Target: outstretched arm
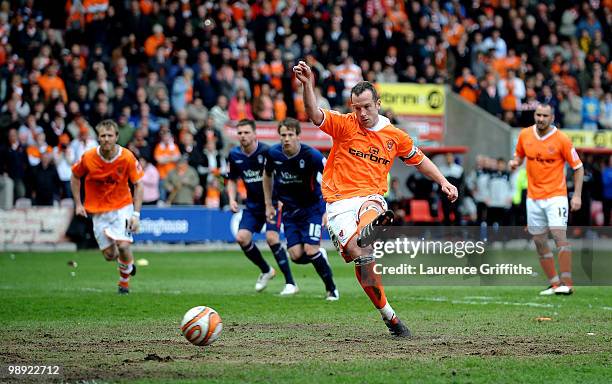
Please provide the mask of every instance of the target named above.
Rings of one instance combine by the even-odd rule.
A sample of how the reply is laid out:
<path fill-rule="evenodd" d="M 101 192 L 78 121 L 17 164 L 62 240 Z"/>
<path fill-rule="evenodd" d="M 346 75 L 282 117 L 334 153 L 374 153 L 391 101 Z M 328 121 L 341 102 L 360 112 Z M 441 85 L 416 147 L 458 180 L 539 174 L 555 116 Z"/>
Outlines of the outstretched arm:
<path fill-rule="evenodd" d="M 301 82 L 304 102 L 306 112 L 311 121 L 317 126 L 321 125 L 324 119 L 324 114 L 317 106 L 313 83 L 314 77 L 311 69 L 304 61 L 300 61 L 297 65 L 292 68 L 298 80 Z"/>
<path fill-rule="evenodd" d="M 442 192 L 446 194 L 448 199 L 452 202 L 456 201 L 458 197 L 458 192 L 457 188 L 448 181 L 442 174 L 436 165 L 426 156 L 424 156 L 423 161 L 419 164 L 415 166 L 421 173 L 430 178 L 440 185 Z"/>

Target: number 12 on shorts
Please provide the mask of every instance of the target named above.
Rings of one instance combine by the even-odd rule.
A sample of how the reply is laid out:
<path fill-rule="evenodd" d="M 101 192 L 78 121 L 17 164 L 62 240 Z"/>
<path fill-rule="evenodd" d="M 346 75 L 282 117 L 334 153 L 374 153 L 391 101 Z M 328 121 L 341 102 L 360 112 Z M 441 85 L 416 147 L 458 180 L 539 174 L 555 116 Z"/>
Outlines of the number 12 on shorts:
<path fill-rule="evenodd" d="M 309 228 L 309 236 L 312 238 L 320 238 L 321 236 L 321 225 L 319 224 L 310 223 Z"/>
<path fill-rule="evenodd" d="M 565 207 L 559 207 L 558 209 L 559 217 L 567 218 L 567 208 Z"/>

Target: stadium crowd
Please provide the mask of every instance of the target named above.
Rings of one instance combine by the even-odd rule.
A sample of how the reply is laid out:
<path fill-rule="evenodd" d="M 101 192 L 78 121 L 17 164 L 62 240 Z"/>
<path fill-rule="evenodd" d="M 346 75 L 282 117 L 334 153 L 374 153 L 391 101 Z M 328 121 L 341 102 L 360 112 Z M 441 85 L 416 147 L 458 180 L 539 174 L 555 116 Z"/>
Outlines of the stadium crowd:
<path fill-rule="evenodd" d="M 112 117 L 120 126 L 119 143 L 136 153 L 145 171 L 145 203 L 198 204 L 219 208 L 227 204 L 223 175 L 227 172 L 226 157 L 229 145 L 223 126 L 229 121 L 247 118 L 276 122 L 290 116 L 306 122 L 304 103 L 290 68 L 302 58 L 315 70 L 317 99 L 321 107 L 345 110 L 351 87 L 362 79 L 378 82 L 444 83 L 452 86 L 457 93 L 513 126 L 530 126 L 537 101 L 553 105 L 559 127 L 590 130 L 612 129 L 612 67 L 609 43 L 612 39 L 612 0 L 568 1 L 492 0 L 447 0 L 285 1 L 73 0 L 60 7 L 53 1 L 22 0 L 0 2 L 0 183 L 1 207 L 10 207 L 18 198 L 30 197 L 34 204 L 49 205 L 62 198 L 70 198 L 70 167 L 86 149 L 96 146 L 95 124 Z M 600 198 L 609 209 L 612 198 L 612 164 L 593 160 L 589 165 L 594 176 L 592 199 Z M 492 203 L 478 199 L 477 176 L 464 179 L 475 206 Z M 480 208 L 467 210 L 467 217 L 480 216 Z M 497 172 L 490 161 L 484 161 L 492 174 Z"/>

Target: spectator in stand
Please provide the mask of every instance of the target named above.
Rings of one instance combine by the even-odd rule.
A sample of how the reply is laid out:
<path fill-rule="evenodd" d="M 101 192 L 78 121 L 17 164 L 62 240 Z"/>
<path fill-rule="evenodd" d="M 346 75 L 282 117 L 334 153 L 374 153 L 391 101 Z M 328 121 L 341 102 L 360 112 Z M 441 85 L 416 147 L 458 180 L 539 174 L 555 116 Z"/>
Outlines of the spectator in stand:
<path fill-rule="evenodd" d="M 40 162 L 32 168 L 32 196 L 34 205 L 43 206 L 49 206 L 53 205 L 55 201 L 59 200 L 61 188 L 61 184 L 56 167 L 53 163 L 53 156 L 51 152 L 43 152 L 41 155 Z"/>
<path fill-rule="evenodd" d="M 250 102 L 247 98 L 247 94 L 244 88 L 239 88 L 236 93 L 234 97 L 232 97 L 229 103 L 228 115 L 231 120 L 253 119 L 253 116 Z"/>
<path fill-rule="evenodd" d="M 612 155 L 610 155 L 607 162 L 602 171 L 603 197 L 603 202 L 604 226 L 610 226 L 612 218 L 611 219 L 612 209 Z"/>
<path fill-rule="evenodd" d="M 601 112 L 599 121 L 602 128 L 605 129 L 612 129 L 612 92 L 606 92 L 601 104 L 600 108 Z"/>
<path fill-rule="evenodd" d="M 85 125 L 81 125 L 78 132 L 77 136 L 71 141 L 70 146 L 71 150 L 74 156 L 73 164 L 77 162 L 86 151 L 97 146 L 98 144 L 93 135 L 91 135 L 90 128 L 92 127 Z"/>
<path fill-rule="evenodd" d="M 478 224 L 486 221 L 487 215 L 487 199 L 490 194 L 489 189 L 489 181 L 491 172 L 487 167 L 487 159 L 481 155 L 476 155 L 476 168 L 470 173 L 466 179 L 466 184 L 468 189 L 471 193 L 473 199 L 476 205 L 477 213 L 477 220 Z"/>
<path fill-rule="evenodd" d="M 446 178 L 449 182 L 457 188 L 457 190 L 461 191 L 464 177 L 464 171 L 462 166 L 455 162 L 455 156 L 451 153 L 447 153 L 445 156 L 445 163 L 440 166 L 440 171 Z M 458 208 L 460 204 L 460 201 L 456 201 L 452 203 L 448 200 L 441 190 L 438 191 L 441 196 L 443 213 L 444 217 L 443 221 L 444 225 L 460 225 L 461 221 L 461 217 Z M 451 220 L 451 213 L 453 217 Z"/>
<path fill-rule="evenodd" d="M 31 167 L 37 166 L 41 162 L 42 154 L 47 153 L 52 153 L 53 148 L 47 144 L 46 140 L 46 136 L 43 132 L 39 132 L 35 137 L 35 142 L 27 147 L 26 151 L 28 156 L 28 160 Z"/>
<path fill-rule="evenodd" d="M 164 187 L 168 192 L 168 196 L 166 202 L 171 205 L 193 205 L 196 193 L 196 188 L 199 184 L 199 178 L 195 169 L 188 164 L 188 157 L 184 155 L 179 157 L 176 167 L 171 170 L 163 181 Z"/>
<path fill-rule="evenodd" d="M 121 145 L 122 147 L 126 147 L 132 139 L 134 134 L 135 130 L 134 126 L 132 126 L 129 120 L 129 116 L 121 112 L 117 120 L 118 130 L 119 131 L 118 135 L 117 144 Z"/>
<path fill-rule="evenodd" d="M 220 95 L 217 100 L 216 105 L 212 108 L 211 108 L 209 116 L 213 118 L 214 124 L 215 129 L 223 129 L 224 125 L 230 120 L 228 109 L 228 100 L 226 96 Z"/>
<path fill-rule="evenodd" d="M 159 189 L 160 177 L 156 167 L 152 164 L 143 156 L 139 156 L 138 160 L 144 172 L 144 176 L 141 180 L 143 187 L 143 205 L 155 205 L 159 202 L 160 194 Z"/>
<path fill-rule="evenodd" d="M 71 167 L 74 162 L 74 154 L 70 146 L 70 137 L 65 133 L 59 137 L 59 141 L 57 146 L 53 148 L 53 159 L 61 184 L 61 191 L 60 198 L 71 198 L 72 196 L 70 185 L 70 181 L 72 173 Z"/>
<path fill-rule="evenodd" d="M 54 90 L 59 92 L 61 97 L 64 102 L 68 102 L 68 97 L 64 81 L 58 76 L 58 68 L 57 64 L 53 63 L 48 65 L 45 71 L 45 74 L 38 78 L 38 83 L 42 89 L 44 93 L 47 100 L 49 100 Z"/>
<path fill-rule="evenodd" d="M 587 92 L 585 97 L 583 97 L 582 102 L 582 128 L 585 130 L 589 130 L 593 131 L 598 129 L 598 124 L 600 113 L 600 102 L 596 96 L 594 89 L 590 88 Z"/>
<path fill-rule="evenodd" d="M 153 154 L 162 183 L 165 181 L 170 171 L 171 171 L 176 167 L 177 163 L 181 156 L 178 146 L 175 144 L 174 139 L 169 129 L 160 130 L 160 142 L 155 147 Z M 166 196 L 164 193 L 166 189 L 161 189 L 161 194 L 162 200 L 166 200 Z"/>
<path fill-rule="evenodd" d="M 512 186 L 510 180 L 510 175 L 507 170 L 506 161 L 502 158 L 497 158 L 497 168 L 490 174 L 488 182 L 488 195 L 487 222 L 490 226 L 496 224 L 500 226 L 509 224 L 509 210 L 512 204 Z"/>
<path fill-rule="evenodd" d="M 28 157 L 26 151 L 26 146 L 21 143 L 18 138 L 17 130 L 14 128 L 8 130 L 8 141 L 6 145 L 0 147 L 0 174 L 4 177 L 5 189 L 10 190 L 6 192 L 10 197 L 11 207 L 15 200 L 26 195 L 26 176 L 29 166 Z"/>
<path fill-rule="evenodd" d="M 469 68 L 466 67 L 462 69 L 462 75 L 456 79 L 455 84 L 455 91 L 462 97 L 466 100 L 473 104 L 476 104 L 479 95 L 477 78 L 471 74 L 471 72 Z"/>
<path fill-rule="evenodd" d="M 150 164 L 153 159 L 153 149 L 148 137 L 148 131 L 146 126 L 140 128 L 135 131 L 132 140 L 128 145 L 128 149 L 129 149 L 138 157 L 144 157 Z"/>

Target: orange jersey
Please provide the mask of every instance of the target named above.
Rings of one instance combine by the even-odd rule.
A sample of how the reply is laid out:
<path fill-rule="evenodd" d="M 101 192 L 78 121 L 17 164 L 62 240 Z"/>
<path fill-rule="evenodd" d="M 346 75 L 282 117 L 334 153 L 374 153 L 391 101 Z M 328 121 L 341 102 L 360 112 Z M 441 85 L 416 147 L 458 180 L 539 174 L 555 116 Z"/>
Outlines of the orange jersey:
<path fill-rule="evenodd" d="M 102 213 L 119 209 L 132 203 L 132 197 L 128 182 L 136 183 L 143 177 L 144 173 L 134 154 L 127 149 L 119 146 L 119 151 L 115 157 L 109 161 L 103 158 L 99 151 L 99 147 L 93 148 L 85 152 L 81 158 L 72 168 L 74 176 L 80 178 L 85 177 L 85 199 L 84 206 L 87 212 L 94 213 Z"/>
<path fill-rule="evenodd" d="M 567 190 L 564 171 L 565 161 L 575 170 L 582 167 L 582 163 L 570 139 L 563 133 L 555 127 L 544 137 L 538 137 L 535 125 L 524 129 L 520 132 L 516 148 L 516 156 L 526 159 L 526 166 L 528 181 L 528 197 L 532 199 L 545 199 L 557 196 L 567 196 Z"/>
<path fill-rule="evenodd" d="M 333 145 L 323 172 L 322 185 L 322 193 L 326 202 L 332 202 L 353 197 L 375 194 L 383 194 L 388 190 L 387 176 L 391 168 L 395 157 L 400 157 L 407 165 L 419 165 L 425 157 L 421 151 L 415 146 L 411 137 L 403 131 L 393 126 L 387 118 L 379 115 L 379 120 L 376 126 L 370 129 L 361 128 L 354 113 L 342 114 L 334 111 L 322 110 L 325 118 L 319 128 L 333 138 Z"/>

